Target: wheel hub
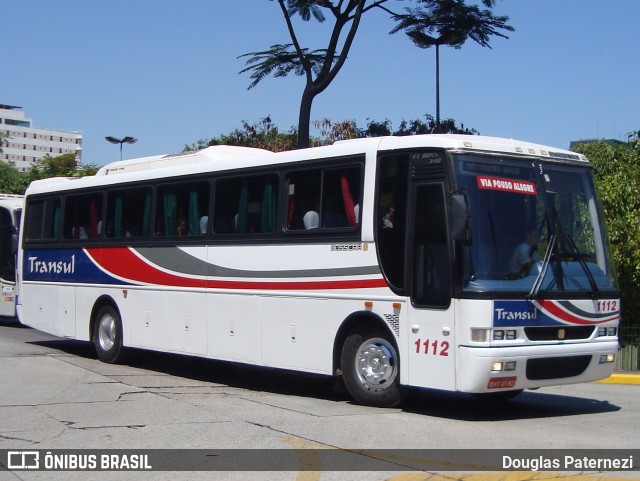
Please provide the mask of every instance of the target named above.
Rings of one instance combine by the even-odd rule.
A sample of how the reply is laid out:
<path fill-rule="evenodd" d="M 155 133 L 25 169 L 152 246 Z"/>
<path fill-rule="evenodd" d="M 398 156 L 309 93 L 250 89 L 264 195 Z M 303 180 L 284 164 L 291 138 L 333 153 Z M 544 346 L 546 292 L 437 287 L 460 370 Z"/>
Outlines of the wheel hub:
<path fill-rule="evenodd" d="M 99 343 L 101 347 L 104 351 L 109 351 L 113 346 L 115 341 L 116 333 L 115 331 L 116 327 L 115 319 L 111 316 L 105 316 L 100 320 L 98 332 L 98 337 Z"/>
<path fill-rule="evenodd" d="M 377 338 L 369 340 L 362 345 L 356 360 L 356 369 L 363 385 L 369 389 L 379 389 L 391 384 L 397 375 L 395 350 L 386 340 Z"/>

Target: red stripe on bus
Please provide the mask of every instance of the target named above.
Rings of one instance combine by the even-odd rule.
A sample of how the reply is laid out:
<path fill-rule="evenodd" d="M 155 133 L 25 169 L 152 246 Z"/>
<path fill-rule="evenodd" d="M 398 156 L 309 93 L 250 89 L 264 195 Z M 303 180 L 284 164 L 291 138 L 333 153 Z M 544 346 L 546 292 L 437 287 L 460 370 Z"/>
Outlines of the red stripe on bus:
<path fill-rule="evenodd" d="M 565 310 L 556 302 L 547 300 L 541 300 L 536 302 L 541 309 L 545 311 L 550 315 L 568 323 L 577 324 L 597 324 L 615 320 L 616 320 L 620 317 L 617 313 L 605 318 L 595 318 L 592 320 L 586 319 L 575 315 Z"/>
<path fill-rule="evenodd" d="M 209 278 L 190 278 L 165 272 L 150 265 L 145 262 L 128 248 L 122 248 L 109 248 L 108 253 L 98 248 L 94 249 L 86 249 L 86 251 L 96 264 L 112 275 L 136 282 L 150 284 L 183 287 L 249 290 L 292 290 L 353 289 L 389 287 L 383 278 L 371 279 L 343 280 L 307 281 L 237 281 L 216 280 Z"/>

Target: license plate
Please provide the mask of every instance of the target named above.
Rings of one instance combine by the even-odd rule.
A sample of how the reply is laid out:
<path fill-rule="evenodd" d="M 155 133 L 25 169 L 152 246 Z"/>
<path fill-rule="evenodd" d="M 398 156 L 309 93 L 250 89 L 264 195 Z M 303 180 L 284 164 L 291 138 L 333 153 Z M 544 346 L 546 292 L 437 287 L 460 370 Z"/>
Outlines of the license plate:
<path fill-rule="evenodd" d="M 513 377 L 490 378 L 487 388 L 489 389 L 508 388 L 514 387 L 516 383 L 517 377 L 513 375 Z"/>

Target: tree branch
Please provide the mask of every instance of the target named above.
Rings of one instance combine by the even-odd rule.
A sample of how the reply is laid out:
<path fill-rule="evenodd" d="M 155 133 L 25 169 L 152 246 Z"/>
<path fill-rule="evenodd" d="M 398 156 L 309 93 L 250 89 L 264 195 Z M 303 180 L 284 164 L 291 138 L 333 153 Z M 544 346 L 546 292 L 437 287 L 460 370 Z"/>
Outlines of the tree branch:
<path fill-rule="evenodd" d="M 284 4 L 284 0 L 278 0 L 278 4 L 279 4 L 284 15 L 288 30 L 298 57 L 304 69 L 306 78 L 308 83 L 313 81 L 312 73 L 312 66 L 309 60 L 305 56 L 297 38 L 289 13 Z"/>

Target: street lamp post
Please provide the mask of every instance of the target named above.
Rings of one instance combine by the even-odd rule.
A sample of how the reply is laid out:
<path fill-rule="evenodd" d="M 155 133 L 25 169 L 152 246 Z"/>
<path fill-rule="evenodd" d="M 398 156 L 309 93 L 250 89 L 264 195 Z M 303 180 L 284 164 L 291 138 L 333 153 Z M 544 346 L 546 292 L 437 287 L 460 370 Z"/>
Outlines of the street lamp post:
<path fill-rule="evenodd" d="M 439 65 L 440 61 L 439 56 L 439 49 L 440 45 L 459 46 L 464 42 L 465 38 L 461 33 L 453 31 L 448 31 L 441 34 L 438 38 L 425 34 L 424 32 L 416 30 L 408 34 L 413 41 L 418 47 L 425 49 L 435 45 L 436 53 L 436 125 L 439 130 L 440 126 L 440 91 L 439 80 L 440 76 L 439 71 Z"/>
<path fill-rule="evenodd" d="M 125 137 L 121 139 L 112 136 L 108 136 L 104 138 L 111 143 L 116 144 L 120 144 L 120 160 L 122 160 L 122 145 L 125 143 L 132 144 L 136 143 L 138 139 L 130 136 L 125 136 Z"/>

